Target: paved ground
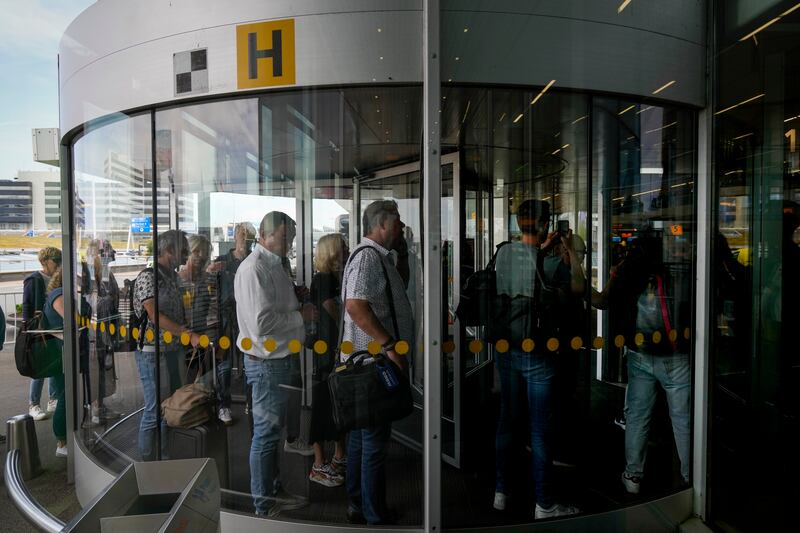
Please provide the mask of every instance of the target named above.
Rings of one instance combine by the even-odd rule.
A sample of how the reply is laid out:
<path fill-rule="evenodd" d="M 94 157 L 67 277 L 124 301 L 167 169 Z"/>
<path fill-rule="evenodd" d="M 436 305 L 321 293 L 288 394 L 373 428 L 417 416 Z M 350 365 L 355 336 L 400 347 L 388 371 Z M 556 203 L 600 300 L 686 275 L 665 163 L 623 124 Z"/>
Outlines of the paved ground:
<path fill-rule="evenodd" d="M 52 513 L 66 522 L 81 510 L 75 494 L 74 486 L 67 483 L 66 460 L 54 457 L 56 445 L 52 430 L 52 419 L 36 422 L 36 427 L 43 473 L 35 479 L 30 480 L 27 484 L 34 497 Z M 0 421 L 2 425 L 0 434 L 6 434 L 5 421 L 12 416 L 26 412 L 29 381 L 18 374 L 13 359 L 13 347 L 7 344 L 4 350 L 0 351 Z M 3 480 L 3 489 L 0 489 L 0 532 L 33 532 L 37 531 L 27 523 L 17 511 L 9 498 Z M 1 445 L 2 466 L 5 464 L 5 445 Z M 0 471 L 0 479 L 4 475 Z M 47 396 L 46 390 L 43 397 Z"/>

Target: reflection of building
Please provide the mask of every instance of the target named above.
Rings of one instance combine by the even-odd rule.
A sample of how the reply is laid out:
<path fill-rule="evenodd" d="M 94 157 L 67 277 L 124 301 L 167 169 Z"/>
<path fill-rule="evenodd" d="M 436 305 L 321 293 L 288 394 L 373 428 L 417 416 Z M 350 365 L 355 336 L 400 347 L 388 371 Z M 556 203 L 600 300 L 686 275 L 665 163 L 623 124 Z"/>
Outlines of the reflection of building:
<path fill-rule="evenodd" d="M 0 229 L 19 230 L 24 230 L 31 229 L 33 218 L 32 212 L 33 206 L 32 184 L 26 181 L 6 180 L 0 180 Z"/>
<path fill-rule="evenodd" d="M 61 197 L 60 174 L 56 171 L 19 171 L 15 180 L 0 182 L 0 229 L 32 229 L 40 231 L 61 229 Z"/>

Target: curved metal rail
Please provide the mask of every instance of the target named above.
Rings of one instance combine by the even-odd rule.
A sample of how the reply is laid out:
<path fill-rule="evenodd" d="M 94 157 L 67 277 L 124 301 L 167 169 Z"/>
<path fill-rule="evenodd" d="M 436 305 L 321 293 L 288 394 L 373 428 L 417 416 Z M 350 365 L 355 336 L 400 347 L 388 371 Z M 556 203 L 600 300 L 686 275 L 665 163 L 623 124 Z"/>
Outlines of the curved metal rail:
<path fill-rule="evenodd" d="M 31 495 L 23 480 L 18 449 L 13 449 L 8 451 L 6 458 L 4 477 L 8 493 L 15 506 L 25 519 L 41 531 L 49 533 L 56 533 L 63 530 L 65 524 L 46 509 Z"/>

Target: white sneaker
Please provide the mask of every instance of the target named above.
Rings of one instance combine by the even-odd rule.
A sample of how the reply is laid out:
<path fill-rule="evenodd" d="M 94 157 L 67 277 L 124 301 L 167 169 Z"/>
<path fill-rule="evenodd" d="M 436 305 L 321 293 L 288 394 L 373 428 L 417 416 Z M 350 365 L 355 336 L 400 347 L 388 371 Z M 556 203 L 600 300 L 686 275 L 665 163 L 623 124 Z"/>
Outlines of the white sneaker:
<path fill-rule="evenodd" d="M 55 452 L 56 457 L 60 457 L 64 458 L 68 457 L 68 448 L 65 444 L 65 446 L 58 446 L 57 444 L 57 448 Z"/>
<path fill-rule="evenodd" d="M 230 409 L 225 407 L 219 409 L 218 416 L 219 420 L 223 422 L 226 426 L 232 424 L 233 422 Z"/>
<path fill-rule="evenodd" d="M 628 474 L 627 472 L 622 472 L 621 480 L 627 492 L 633 494 L 638 494 L 640 491 L 641 478 L 637 476 L 633 476 Z"/>
<path fill-rule="evenodd" d="M 495 492 L 493 505 L 494 509 L 500 511 L 504 511 L 506 507 L 506 495 L 500 492 Z"/>
<path fill-rule="evenodd" d="M 47 407 L 46 409 L 48 414 L 50 414 L 54 413 L 57 407 L 58 400 L 54 399 L 50 399 L 48 402 Z"/>
<path fill-rule="evenodd" d="M 557 504 L 552 505 L 549 509 L 545 509 L 538 504 L 536 504 L 535 511 L 535 517 L 537 520 L 542 519 L 546 519 L 577 514 L 581 511 L 575 507 L 565 505 Z"/>
<path fill-rule="evenodd" d="M 284 451 L 288 453 L 295 453 L 304 456 L 310 456 L 314 454 L 313 448 L 307 443 L 302 439 L 298 437 L 293 442 L 285 441 L 284 447 Z"/>
<path fill-rule="evenodd" d="M 29 413 L 32 418 L 36 421 L 40 421 L 47 418 L 47 412 L 43 411 L 39 405 L 31 405 L 29 408 Z"/>

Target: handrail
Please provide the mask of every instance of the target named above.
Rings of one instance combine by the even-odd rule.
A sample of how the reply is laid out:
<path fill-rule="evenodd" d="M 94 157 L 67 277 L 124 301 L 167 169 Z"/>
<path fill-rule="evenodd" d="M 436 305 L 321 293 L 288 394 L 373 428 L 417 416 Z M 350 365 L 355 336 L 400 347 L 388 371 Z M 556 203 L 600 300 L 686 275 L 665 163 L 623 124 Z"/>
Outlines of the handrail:
<path fill-rule="evenodd" d="M 7 452 L 4 476 L 8 493 L 15 506 L 25 519 L 41 531 L 49 533 L 56 533 L 63 530 L 65 524 L 46 509 L 34 498 L 28 490 L 22 478 L 19 455 L 20 449 L 12 449 Z"/>

